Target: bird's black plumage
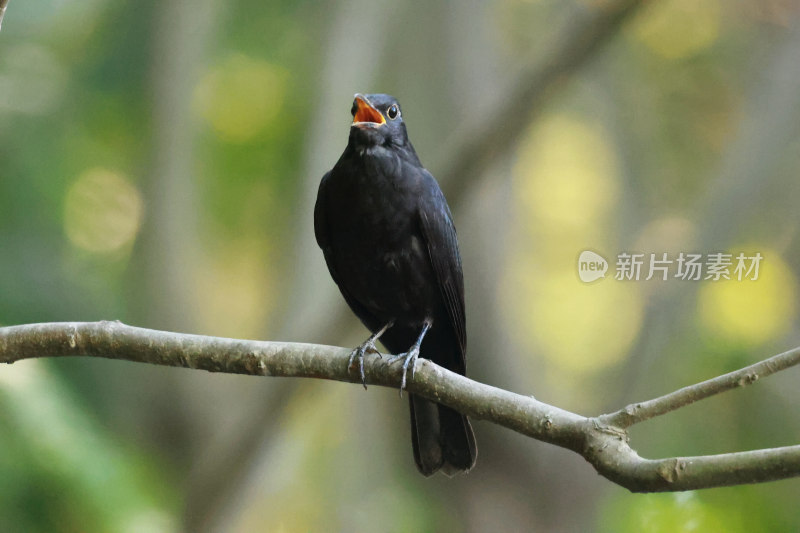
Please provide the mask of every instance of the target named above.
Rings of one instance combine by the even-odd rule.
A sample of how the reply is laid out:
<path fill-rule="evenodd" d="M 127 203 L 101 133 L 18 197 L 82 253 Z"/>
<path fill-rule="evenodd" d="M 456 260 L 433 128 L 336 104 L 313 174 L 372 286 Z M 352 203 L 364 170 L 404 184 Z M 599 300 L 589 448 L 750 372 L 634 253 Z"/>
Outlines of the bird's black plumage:
<path fill-rule="evenodd" d="M 449 207 L 435 179 L 421 164 L 409 140 L 398 102 L 388 94 L 356 95 L 352 110 L 354 117 L 347 147 L 335 166 L 322 178 L 315 208 L 315 233 L 330 272 L 349 306 L 374 335 L 361 348 L 359 356 L 372 349 L 377 336 L 392 354 L 401 354 L 413 375 L 414 361 L 417 354 L 460 374 L 465 374 L 466 339 L 463 276 L 455 229 Z M 473 466 L 478 452 L 468 418 L 447 407 L 410 395 L 412 438 L 414 457 L 419 470 L 427 476 L 441 470 L 447 474 L 469 471 Z"/>

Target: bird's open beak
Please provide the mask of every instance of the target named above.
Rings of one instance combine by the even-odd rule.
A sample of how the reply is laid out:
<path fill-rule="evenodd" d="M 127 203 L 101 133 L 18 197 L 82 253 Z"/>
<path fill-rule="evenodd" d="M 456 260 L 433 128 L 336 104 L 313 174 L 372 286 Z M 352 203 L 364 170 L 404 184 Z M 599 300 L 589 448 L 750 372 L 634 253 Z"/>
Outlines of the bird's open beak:
<path fill-rule="evenodd" d="M 356 94 L 355 97 L 357 108 L 353 121 L 353 125 L 378 126 L 385 124 L 386 122 L 381 113 L 373 107 L 363 95 Z"/>

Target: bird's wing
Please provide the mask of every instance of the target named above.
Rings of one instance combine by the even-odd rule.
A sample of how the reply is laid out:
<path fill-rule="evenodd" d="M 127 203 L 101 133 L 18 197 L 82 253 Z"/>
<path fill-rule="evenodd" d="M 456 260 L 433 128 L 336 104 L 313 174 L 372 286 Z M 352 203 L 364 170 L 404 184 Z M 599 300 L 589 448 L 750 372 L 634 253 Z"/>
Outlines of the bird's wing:
<path fill-rule="evenodd" d="M 330 242 L 326 219 L 327 186 L 331 172 L 329 171 L 323 177 L 320 183 L 319 189 L 314 211 L 314 225 L 315 237 L 318 245 L 323 251 L 327 261 L 327 253 L 326 249 L 329 249 Z"/>
<path fill-rule="evenodd" d="M 346 302 L 363 323 L 373 332 L 378 330 L 384 325 L 357 300 L 350 293 L 337 272 L 334 259 L 334 254 L 330 237 L 327 210 L 327 187 L 331 172 L 329 171 L 322 177 L 314 210 L 314 226 L 316 241 L 323 252 L 330 275 L 339 288 Z"/>
<path fill-rule="evenodd" d="M 424 171 L 426 175 L 424 182 L 425 191 L 421 196 L 419 215 L 422 232 L 449 318 L 458 340 L 463 365 L 465 370 L 466 331 L 464 289 L 461 259 L 458 248 L 457 237 L 451 214 L 443 194 L 435 180 L 428 172 Z"/>

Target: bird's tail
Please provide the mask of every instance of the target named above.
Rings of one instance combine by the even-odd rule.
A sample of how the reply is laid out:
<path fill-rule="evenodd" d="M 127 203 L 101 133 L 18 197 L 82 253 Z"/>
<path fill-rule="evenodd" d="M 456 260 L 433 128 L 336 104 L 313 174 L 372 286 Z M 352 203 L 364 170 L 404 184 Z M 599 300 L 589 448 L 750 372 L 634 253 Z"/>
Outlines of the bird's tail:
<path fill-rule="evenodd" d="M 477 449 L 471 425 L 467 417 L 450 408 L 413 395 L 409 395 L 412 441 L 415 461 L 419 471 L 426 476 L 430 476 L 439 470 L 449 476 L 468 471 L 474 466 L 477 456 Z"/>

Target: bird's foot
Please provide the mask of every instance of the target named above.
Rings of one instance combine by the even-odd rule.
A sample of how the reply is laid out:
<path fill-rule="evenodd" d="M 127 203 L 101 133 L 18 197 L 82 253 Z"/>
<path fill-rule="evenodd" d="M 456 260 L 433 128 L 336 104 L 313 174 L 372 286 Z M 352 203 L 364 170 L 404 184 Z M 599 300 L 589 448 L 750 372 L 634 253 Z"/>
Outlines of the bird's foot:
<path fill-rule="evenodd" d="M 411 377 L 414 378 L 416 362 L 419 356 L 421 345 L 426 334 L 432 325 L 432 321 L 426 320 L 423 324 L 421 332 L 415 343 L 412 346 L 406 353 L 395 355 L 387 361 L 387 364 L 391 364 L 396 361 L 403 359 L 404 360 L 402 377 L 400 389 L 400 396 L 402 399 L 402 392 L 406 387 L 409 365 L 411 368 Z"/>
<path fill-rule="evenodd" d="M 372 335 L 363 343 L 351 351 L 348 363 L 348 370 L 352 367 L 354 360 L 358 357 L 361 380 L 365 390 L 367 389 L 364 366 L 364 358 L 367 353 L 374 353 L 378 355 L 378 357 L 382 358 L 380 351 L 376 348 L 375 343 L 386 328 Z"/>
<path fill-rule="evenodd" d="M 408 352 L 396 355 L 387 360 L 387 364 L 391 364 L 397 361 L 404 360 L 402 368 L 403 369 L 402 378 L 400 389 L 400 395 L 402 398 L 402 392 L 406 387 L 408 371 L 410 366 L 411 377 L 414 378 L 416 363 L 420 353 L 420 346 L 416 344 L 410 348 Z"/>

